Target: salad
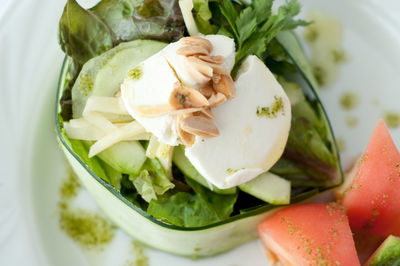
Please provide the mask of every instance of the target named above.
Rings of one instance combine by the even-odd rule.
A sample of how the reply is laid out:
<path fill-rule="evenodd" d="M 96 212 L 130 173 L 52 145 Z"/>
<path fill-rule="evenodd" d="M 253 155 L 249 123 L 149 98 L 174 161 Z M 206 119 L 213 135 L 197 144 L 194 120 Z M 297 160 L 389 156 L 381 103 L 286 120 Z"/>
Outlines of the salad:
<path fill-rule="evenodd" d="M 74 0 L 68 0 L 59 23 L 59 43 L 66 56 L 60 78 L 58 91 L 57 122 L 58 138 L 70 164 L 101 207 L 116 224 L 137 239 L 153 247 L 181 255 L 207 256 L 222 252 L 255 237 L 257 224 L 270 214 L 270 210 L 304 200 L 342 183 L 342 174 L 336 144 L 329 122 L 319 98 L 317 85 L 310 66 L 293 30 L 297 27 L 306 26 L 310 23 L 296 18 L 301 8 L 296 0 L 290 0 L 273 12 L 273 0 L 255 0 L 251 2 L 223 0 L 137 0 L 104 0 L 89 9 L 84 9 Z"/>

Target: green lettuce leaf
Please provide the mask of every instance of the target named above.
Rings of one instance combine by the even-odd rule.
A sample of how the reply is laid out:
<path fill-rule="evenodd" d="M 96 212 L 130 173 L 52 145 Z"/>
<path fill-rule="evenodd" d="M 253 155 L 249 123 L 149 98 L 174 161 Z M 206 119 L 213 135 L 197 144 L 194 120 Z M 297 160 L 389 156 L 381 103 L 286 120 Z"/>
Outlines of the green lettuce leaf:
<path fill-rule="evenodd" d="M 237 193 L 232 195 L 221 195 L 210 191 L 191 179 L 186 179 L 187 184 L 192 187 L 194 193 L 180 192 L 168 197 L 161 197 L 157 200 L 152 200 L 149 205 L 147 212 L 156 218 L 178 226 L 191 227 L 199 227 L 204 226 L 221 221 L 228 218 L 233 211 L 234 205 L 237 199 Z"/>
<path fill-rule="evenodd" d="M 218 31 L 218 27 L 217 26 L 210 23 L 210 19 L 212 18 L 212 14 L 209 8 L 209 1 L 207 0 L 193 0 L 194 18 L 197 26 L 200 32 L 204 34 L 214 34 Z"/>
<path fill-rule="evenodd" d="M 168 42 L 174 41 L 179 39 L 183 36 L 185 28 L 183 20 L 178 4 L 178 0 L 104 0 L 91 9 L 87 10 L 80 7 L 76 0 L 68 0 L 59 23 L 59 42 L 63 51 L 81 65 L 90 59 L 102 53 L 115 46 L 122 41 L 128 41 L 138 39 L 150 39 Z"/>
<path fill-rule="evenodd" d="M 62 128 L 61 133 L 65 141 L 75 154 L 79 156 L 79 157 L 87 166 L 94 173 L 99 177 L 105 181 L 110 183 L 110 181 L 106 173 L 102 163 L 99 159 L 95 157 L 89 158 L 88 156 L 89 152 L 90 144 L 85 142 L 81 140 L 69 139 L 67 135 L 66 134 L 64 128 L 63 130 Z"/>
<path fill-rule="evenodd" d="M 156 159 L 152 159 L 148 158 L 144 164 L 141 171 L 140 171 L 139 175 L 130 175 L 129 178 L 132 182 L 137 191 L 142 197 L 145 201 L 149 202 L 153 199 L 157 199 L 157 196 L 163 195 L 166 192 L 171 189 L 175 186 L 168 178 L 163 167 L 160 162 Z"/>

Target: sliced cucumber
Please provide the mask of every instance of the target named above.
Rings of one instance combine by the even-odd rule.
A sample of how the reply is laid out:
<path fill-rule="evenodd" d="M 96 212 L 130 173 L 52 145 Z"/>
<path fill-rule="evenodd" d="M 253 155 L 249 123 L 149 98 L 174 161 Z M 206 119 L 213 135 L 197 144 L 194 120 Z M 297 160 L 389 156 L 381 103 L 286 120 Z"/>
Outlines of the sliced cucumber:
<path fill-rule="evenodd" d="M 236 187 L 235 187 L 228 189 L 220 189 L 209 183 L 207 181 L 194 167 L 187 158 L 184 153 L 185 153 L 184 148 L 183 146 L 179 146 L 175 148 L 174 147 L 173 157 L 172 159 L 174 164 L 181 170 L 184 175 L 191 179 L 192 179 L 207 188 L 212 189 L 213 192 L 220 194 L 232 194 L 236 193 Z"/>
<path fill-rule="evenodd" d="M 123 141 L 115 144 L 98 154 L 98 157 L 113 168 L 118 171 L 122 173 L 129 174 L 138 174 L 146 159 L 145 149 L 136 141 Z"/>
<path fill-rule="evenodd" d="M 239 185 L 239 188 L 243 191 L 253 196 L 271 204 L 277 205 L 286 204 L 290 204 L 291 186 L 290 180 L 289 181 L 269 172 L 266 172 L 246 183 Z"/>
<path fill-rule="evenodd" d="M 148 40 L 137 40 L 129 42 L 122 43 L 101 55 L 90 60 L 84 65 L 72 89 L 73 117 L 77 118 L 81 117 L 87 100 L 91 96 L 113 96 L 119 89 L 122 82 L 128 71 L 152 55 L 164 48 L 167 44 L 161 42 Z"/>

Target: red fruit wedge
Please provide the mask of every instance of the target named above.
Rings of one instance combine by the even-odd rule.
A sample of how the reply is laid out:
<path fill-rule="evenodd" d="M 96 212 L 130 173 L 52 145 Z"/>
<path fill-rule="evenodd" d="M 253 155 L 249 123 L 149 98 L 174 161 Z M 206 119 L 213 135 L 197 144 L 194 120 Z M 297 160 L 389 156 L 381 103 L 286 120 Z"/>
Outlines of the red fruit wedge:
<path fill-rule="evenodd" d="M 258 226 L 259 235 L 266 249 L 271 265 L 275 265 L 280 262 L 283 265 L 336 265 L 349 266 L 360 265 L 357 255 L 347 217 L 342 206 L 335 203 L 311 204 L 290 206 L 277 212 Z"/>
<path fill-rule="evenodd" d="M 352 184 L 346 188 L 341 196 L 342 200 L 342 204 L 346 207 L 350 223 L 353 228 L 361 229 L 373 234 L 386 237 L 391 234 L 400 236 L 400 154 L 394 143 L 384 122 L 381 119 L 376 126 L 371 137 L 370 141 L 364 154 L 348 177 L 353 180 Z"/>

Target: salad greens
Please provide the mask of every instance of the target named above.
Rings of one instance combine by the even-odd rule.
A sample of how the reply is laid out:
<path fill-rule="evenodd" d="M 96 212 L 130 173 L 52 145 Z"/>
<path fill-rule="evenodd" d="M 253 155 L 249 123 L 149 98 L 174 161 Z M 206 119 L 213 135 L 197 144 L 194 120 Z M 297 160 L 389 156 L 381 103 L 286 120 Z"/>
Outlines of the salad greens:
<path fill-rule="evenodd" d="M 193 16 L 200 32 L 204 34 L 222 34 L 235 39 L 237 49 L 236 62 L 232 73 L 235 74 L 246 56 L 254 54 L 261 58 L 276 76 L 291 100 L 292 106 L 292 127 L 284 154 L 270 171 L 292 182 L 291 201 L 314 194 L 340 182 L 336 179 L 341 173 L 338 156 L 329 124 L 319 101 L 315 79 L 309 71 L 305 55 L 290 31 L 298 26 L 306 26 L 308 22 L 293 18 L 300 12 L 300 4 L 295 0 L 291 0 L 277 10 L 276 15 L 272 11 L 274 0 L 254 0 L 250 5 L 240 1 L 220 0 L 194 0 Z M 95 92 L 102 96 L 113 96 L 124 78 L 119 76 L 164 47 L 165 43 L 176 41 L 185 35 L 185 27 L 177 0 L 105 0 L 87 10 L 79 6 L 75 0 L 68 0 L 59 24 L 59 39 L 61 47 L 70 58 L 68 77 L 60 102 L 61 110 L 59 117 L 60 125 L 81 114 L 88 97 Z M 125 198 L 155 218 L 170 224 L 185 227 L 200 227 L 219 222 L 236 215 L 272 205 L 262 201 L 236 188 L 228 190 L 213 189 L 190 163 L 180 148 L 174 148 L 181 153 L 174 153 L 171 180 L 158 159 L 146 158 L 144 154 L 149 141 L 137 141 L 123 142 L 89 159 L 88 154 L 91 141 L 69 140 L 61 127 L 62 136 L 71 148 L 96 175 L 112 185 Z M 118 67 L 118 74 L 110 75 L 110 62 Z M 138 151 L 134 157 L 127 151 L 133 146 Z"/>
<path fill-rule="evenodd" d="M 180 192 L 168 197 L 163 197 L 156 201 L 151 201 L 147 210 L 147 212 L 154 217 L 168 222 L 177 225 L 185 227 L 196 227 L 203 226 L 221 221 L 229 217 L 233 210 L 237 197 L 237 193 L 229 195 L 223 195 L 213 192 L 190 179 L 185 179 L 186 183 L 193 189 L 194 193 L 184 192 Z"/>

